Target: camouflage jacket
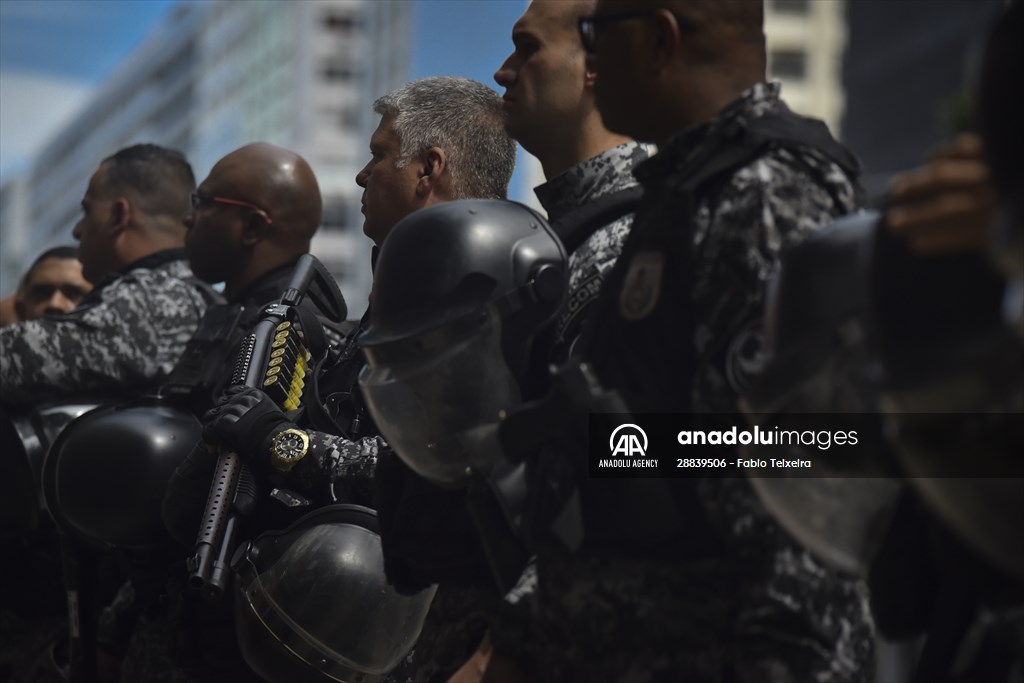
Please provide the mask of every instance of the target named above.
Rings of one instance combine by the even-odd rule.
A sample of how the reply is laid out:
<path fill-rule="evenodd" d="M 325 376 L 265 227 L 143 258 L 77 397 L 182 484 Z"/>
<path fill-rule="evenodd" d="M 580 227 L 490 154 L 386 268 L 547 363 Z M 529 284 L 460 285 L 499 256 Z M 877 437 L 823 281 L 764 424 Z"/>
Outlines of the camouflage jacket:
<path fill-rule="evenodd" d="M 647 149 L 635 142 L 628 142 L 613 148 L 578 164 L 536 188 L 534 193 L 547 213 L 549 221 L 553 223 L 568 215 L 575 209 L 607 195 L 639 185 L 632 173 L 635 167 L 648 158 Z M 557 324 L 557 334 L 560 343 L 571 343 L 578 335 L 587 311 L 596 299 L 604 278 L 614 265 L 625 241 L 633 220 L 633 214 L 629 213 L 597 229 L 577 248 L 569 256 L 569 285 L 566 307 L 559 317 Z"/>
<path fill-rule="evenodd" d="M 517 660 L 537 680 L 738 682 L 742 683 L 855 682 L 873 679 L 873 632 L 864 585 L 826 568 L 789 539 L 762 507 L 747 482 L 740 479 L 709 479 L 682 486 L 646 479 L 636 487 L 671 486 L 675 501 L 686 500 L 683 539 L 645 550 L 629 540 L 585 546 L 574 554 L 552 544 L 539 546 L 535 573 L 527 572 L 494 625 L 495 649 Z M 688 281 L 693 315 L 691 407 L 699 411 L 736 412 L 736 397 L 759 370 L 762 308 L 766 283 L 784 249 L 826 222 L 855 208 L 858 195 L 854 178 L 816 151 L 772 148 L 699 194 L 692 204 L 680 203 L 680 170 L 717 141 L 722 127 L 744 127 L 751 119 L 783 109 L 776 83 L 756 85 L 707 124 L 675 135 L 635 172 L 646 191 L 629 240 L 652 228 L 690 224 L 693 242 Z M 634 367 L 656 373 L 667 353 L 683 353 L 686 340 L 660 339 L 660 354 L 617 348 L 609 361 L 630 376 Z M 608 519 L 627 520 L 638 534 L 661 521 L 631 515 L 630 503 L 597 489 L 589 494 L 590 504 L 605 508 Z M 607 299 L 615 306 L 630 306 L 630 247 L 627 242 L 620 266 L 627 277 L 607 281 L 620 289 Z M 653 308 L 661 314 L 682 295 L 654 290 Z M 679 272 L 680 264 L 665 264 L 664 273 Z M 626 387 L 642 395 L 645 381 Z M 671 391 L 673 378 L 663 380 Z"/>
<path fill-rule="evenodd" d="M 88 295 L 77 308 L 66 314 L 52 315 L 0 329 L 0 401 L 6 403 L 31 402 L 90 393 L 136 393 L 156 387 L 171 371 L 208 305 L 208 293 L 196 282 L 188 282 L 192 275 L 182 250 L 167 250 L 151 255 L 127 267 L 118 275 L 102 283 Z"/>

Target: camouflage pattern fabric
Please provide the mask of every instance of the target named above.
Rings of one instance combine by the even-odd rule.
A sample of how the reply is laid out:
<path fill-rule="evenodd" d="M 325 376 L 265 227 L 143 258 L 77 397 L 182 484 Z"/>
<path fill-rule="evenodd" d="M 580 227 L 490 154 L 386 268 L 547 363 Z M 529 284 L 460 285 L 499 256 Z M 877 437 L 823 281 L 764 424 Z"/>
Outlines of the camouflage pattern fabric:
<path fill-rule="evenodd" d="M 575 209 L 609 194 L 638 186 L 632 172 L 638 164 L 648 159 L 647 149 L 635 142 L 628 142 L 605 151 L 598 155 L 578 164 L 536 188 L 535 193 L 552 223 Z M 557 331 L 560 342 L 568 347 L 578 336 L 587 311 L 596 299 L 602 282 L 617 260 L 633 221 L 633 214 L 628 214 L 595 230 L 588 239 L 569 255 L 569 284 L 566 308 L 558 317 Z"/>
<path fill-rule="evenodd" d="M 322 503 L 348 503 L 374 507 L 373 479 L 378 456 L 387 445 L 376 429 L 364 408 L 353 408 L 350 404 L 353 392 L 358 393 L 358 387 L 354 384 L 364 363 L 355 340 L 368 322 L 368 312 L 363 317 L 357 330 L 347 339 L 334 363 L 324 371 L 319 380 L 321 399 L 336 419 L 338 409 L 353 410 L 364 426 L 361 432 L 366 434 L 353 440 L 340 435 L 313 430 L 305 421 L 299 425 L 308 432 L 310 439 L 307 455 L 284 477 L 288 485 Z"/>
<path fill-rule="evenodd" d="M 697 558 L 680 564 L 607 553 L 568 554 L 551 547 L 539 553 L 535 579 L 526 574 L 523 581 L 537 581 L 533 591 L 513 591 L 506 601 L 519 600 L 505 611 L 493 635 L 497 650 L 517 660 L 537 681 L 651 682 L 676 681 L 748 683 L 803 682 L 841 683 L 873 680 L 873 633 L 864 582 L 841 578 L 789 540 L 762 508 L 743 479 L 703 481 L 701 499 L 728 544 L 725 555 Z"/>
<path fill-rule="evenodd" d="M 373 507 L 373 480 L 375 468 L 380 451 L 388 446 L 380 436 L 369 436 L 352 441 L 340 436 L 309 430 L 310 441 L 308 454 L 294 467 L 286 481 L 297 490 L 312 495 L 317 500 L 350 503 Z"/>
<path fill-rule="evenodd" d="M 671 548 L 672 560 L 623 549 L 587 547 L 575 554 L 546 544 L 538 548 L 535 577 L 526 573 L 492 625 L 495 650 L 515 660 L 537 681 L 748 683 L 864 683 L 873 679 L 873 627 L 864 583 L 825 568 L 791 540 L 766 513 L 746 481 L 739 479 L 700 480 L 688 493 L 703 519 L 685 519 L 689 526 L 705 525 L 713 543 L 701 549 Z M 693 408 L 699 411 L 736 412 L 736 397 L 760 369 L 761 317 L 765 286 L 783 250 L 832 218 L 856 209 L 857 193 L 853 179 L 818 152 L 772 149 L 697 199 L 694 216 L 693 297 L 696 315 Z M 708 124 L 676 135 L 635 172 L 647 192 L 634 224 L 634 232 L 653 225 L 682 224 L 673 173 L 699 154 L 722 126 L 739 126 L 783 107 L 777 83 L 762 83 L 751 89 Z M 618 501 L 605 500 L 612 510 Z"/>
<path fill-rule="evenodd" d="M 0 401 L 5 403 L 34 402 L 76 394 L 95 392 L 137 393 L 156 386 L 172 369 L 208 305 L 198 286 L 187 281 L 192 275 L 181 250 L 170 250 L 151 255 L 126 269 L 124 273 L 98 286 L 71 313 L 47 316 L 0 329 Z"/>

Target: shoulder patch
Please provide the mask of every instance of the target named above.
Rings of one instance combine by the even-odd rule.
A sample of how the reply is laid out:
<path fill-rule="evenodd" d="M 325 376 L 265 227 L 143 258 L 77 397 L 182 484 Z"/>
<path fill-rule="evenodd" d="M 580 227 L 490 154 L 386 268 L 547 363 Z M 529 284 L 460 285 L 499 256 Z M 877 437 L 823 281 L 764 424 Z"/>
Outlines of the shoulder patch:
<path fill-rule="evenodd" d="M 641 320 L 650 315 L 656 307 L 659 300 L 664 263 L 664 254 L 658 251 L 643 251 L 633 255 L 619 298 L 620 313 L 623 319 L 632 321 Z"/>

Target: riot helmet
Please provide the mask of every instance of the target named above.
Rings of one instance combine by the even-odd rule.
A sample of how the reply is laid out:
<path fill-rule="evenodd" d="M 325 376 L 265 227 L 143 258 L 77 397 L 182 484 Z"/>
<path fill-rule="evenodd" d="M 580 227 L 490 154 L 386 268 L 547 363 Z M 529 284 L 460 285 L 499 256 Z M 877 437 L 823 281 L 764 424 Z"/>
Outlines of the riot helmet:
<path fill-rule="evenodd" d="M 931 512 L 994 568 L 1024 578 L 1024 545 L 1019 542 L 1019 520 L 1024 514 L 1024 482 L 1021 455 L 1024 450 L 1024 341 L 1014 330 L 1015 321 L 1004 318 L 1006 282 L 984 254 L 962 254 L 913 260 L 880 250 L 876 256 L 875 289 L 887 292 L 875 301 L 876 335 L 872 342 L 878 351 L 881 400 L 888 443 L 909 483 Z M 886 276 L 894 271 L 904 273 L 906 279 L 895 283 Z"/>
<path fill-rule="evenodd" d="M 24 410 L 0 406 L 0 538 L 20 537 L 35 532 L 46 517 L 44 501 L 41 495 L 41 484 L 43 465 L 47 451 L 64 428 L 75 419 L 96 407 L 99 400 L 84 397 L 80 399 L 41 404 Z"/>
<path fill-rule="evenodd" d="M 48 510 L 61 530 L 92 545 L 138 550 L 152 549 L 169 540 L 161 517 L 161 503 L 169 478 L 200 438 L 201 426 L 194 416 L 155 400 L 120 406 L 103 406 L 81 416 L 66 427 L 48 452 L 43 467 L 43 491 Z"/>
<path fill-rule="evenodd" d="M 865 212 L 838 220 L 789 250 L 770 286 L 766 304 L 766 367 L 742 402 L 750 420 L 764 429 L 822 429 L 837 424 L 828 415 L 845 414 L 845 424 L 856 424 L 860 441 L 855 458 L 837 456 L 837 452 L 814 454 L 814 477 L 798 471 L 758 472 L 750 481 L 765 507 L 790 534 L 813 553 L 838 568 L 851 573 L 866 573 L 890 522 L 901 487 L 891 454 L 886 451 L 875 383 L 870 379 L 871 353 L 868 342 L 872 324 L 870 274 L 881 217 L 877 213 Z M 743 448 L 745 458 L 758 457 L 757 446 Z M 797 445 L 793 454 L 810 456 Z"/>
<path fill-rule="evenodd" d="M 500 200 L 466 200 L 446 203 L 415 212 L 398 223 L 382 245 L 375 271 L 369 326 L 359 341 L 369 363 L 360 376 L 360 386 L 378 429 L 409 467 L 431 482 L 450 489 L 466 485 L 474 474 L 487 475 L 502 457 L 496 431 L 502 418 L 523 401 L 534 362 L 547 356 L 542 344 L 543 332 L 561 308 L 567 287 L 567 254 L 545 219 L 524 205 Z"/>
<path fill-rule="evenodd" d="M 239 548 L 231 565 L 237 574 L 235 608 L 237 637 L 244 657 L 251 668 L 270 683 L 310 683 L 328 681 L 351 683 L 373 683 L 380 681 L 402 661 L 415 645 L 436 589 L 432 586 L 411 596 L 399 594 L 386 582 L 383 556 L 375 511 L 360 506 L 339 504 L 319 508 L 296 521 L 285 530 L 266 532 Z"/>

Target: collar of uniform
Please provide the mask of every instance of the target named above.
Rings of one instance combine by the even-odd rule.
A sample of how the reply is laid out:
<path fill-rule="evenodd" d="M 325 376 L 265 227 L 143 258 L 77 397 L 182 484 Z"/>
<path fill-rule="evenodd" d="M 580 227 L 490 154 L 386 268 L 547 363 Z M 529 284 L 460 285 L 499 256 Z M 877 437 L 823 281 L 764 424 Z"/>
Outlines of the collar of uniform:
<path fill-rule="evenodd" d="M 247 306 L 261 306 L 277 299 L 282 295 L 295 268 L 298 259 L 267 272 L 251 283 L 235 297 L 233 303 L 238 303 Z"/>
<path fill-rule="evenodd" d="M 187 258 L 184 248 L 177 248 L 158 251 L 136 261 L 121 269 L 118 274 L 119 276 L 124 275 L 136 269 L 154 269 L 173 261 L 185 260 Z"/>
<path fill-rule="evenodd" d="M 634 172 L 638 180 L 646 187 L 659 184 L 675 170 L 687 164 L 715 134 L 728 128 L 742 128 L 751 120 L 763 116 L 781 106 L 780 94 L 781 86 L 778 80 L 758 83 L 748 89 L 724 108 L 711 120 L 676 133 L 658 145 L 659 153 L 639 166 Z"/>
<path fill-rule="evenodd" d="M 94 288 L 93 292 L 100 290 L 132 271 L 138 269 L 155 269 L 172 262 L 185 261 L 187 257 L 184 248 L 177 248 L 158 251 L 140 259 L 109 275 L 105 278 Z"/>
<path fill-rule="evenodd" d="M 638 165 L 648 159 L 647 149 L 641 144 L 631 141 L 607 150 L 572 167 L 558 176 L 535 188 L 535 194 L 547 213 L 549 221 L 555 221 L 569 212 L 599 197 L 637 185 L 632 172 Z"/>

